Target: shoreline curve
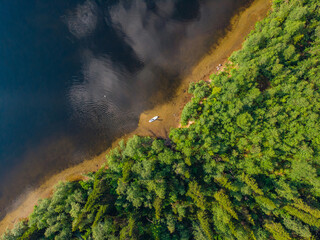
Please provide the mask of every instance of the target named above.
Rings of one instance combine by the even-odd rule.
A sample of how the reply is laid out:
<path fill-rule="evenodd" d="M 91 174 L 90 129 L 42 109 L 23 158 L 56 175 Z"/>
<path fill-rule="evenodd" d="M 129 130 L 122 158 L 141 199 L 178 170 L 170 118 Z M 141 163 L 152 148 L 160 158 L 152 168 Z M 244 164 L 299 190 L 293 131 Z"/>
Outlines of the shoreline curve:
<path fill-rule="evenodd" d="M 85 178 L 83 174 L 97 170 L 106 162 L 105 155 L 118 144 L 121 139 L 127 139 L 133 135 L 148 136 L 164 138 L 168 137 L 171 128 L 178 127 L 182 110 L 184 106 L 191 98 L 187 91 L 190 83 L 202 80 L 208 80 L 211 74 L 217 72 L 216 67 L 220 64 L 224 64 L 233 52 L 240 49 L 245 38 L 254 27 L 256 22 L 264 18 L 271 8 L 271 0 L 254 0 L 249 6 L 232 18 L 229 29 L 217 43 L 212 46 L 208 54 L 206 54 L 192 70 L 190 74 L 182 80 L 170 101 L 156 106 L 153 108 L 142 113 L 140 116 L 138 127 L 133 132 L 129 133 L 114 141 L 112 145 L 106 151 L 95 157 L 55 174 L 43 182 L 40 186 L 22 193 L 18 199 L 10 206 L 10 210 L 0 222 L 0 236 L 4 233 L 7 228 L 12 228 L 19 220 L 27 218 L 31 213 L 40 198 L 45 198 L 50 197 L 56 184 L 61 181 L 72 181 L 81 180 Z M 151 124 L 147 121 L 158 114 L 163 121 L 156 121 Z"/>

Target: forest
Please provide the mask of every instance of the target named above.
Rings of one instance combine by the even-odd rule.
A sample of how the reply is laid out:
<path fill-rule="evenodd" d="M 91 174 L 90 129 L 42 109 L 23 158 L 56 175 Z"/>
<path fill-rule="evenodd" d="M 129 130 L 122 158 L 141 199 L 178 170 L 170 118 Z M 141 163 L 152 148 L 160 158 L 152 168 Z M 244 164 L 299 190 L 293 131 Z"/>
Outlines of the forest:
<path fill-rule="evenodd" d="M 0 239 L 6 240 L 17 239 L 92 239 L 97 240 L 110 239 L 159 239 L 186 239 L 207 240 L 220 239 L 259 240 L 320 239 L 320 90 L 320 2 L 316 0 L 274 0 L 272 10 L 264 20 L 258 22 L 243 44 L 243 48 L 232 55 L 223 71 L 211 75 L 210 81 L 201 81 L 190 85 L 189 90 L 193 97 L 183 110 L 181 117 L 182 128 L 172 129 L 167 140 L 135 136 L 126 142 L 122 142 L 106 156 L 106 164 L 98 171 L 87 175 L 88 180 L 59 183 L 52 197 L 40 200 L 29 218 L 21 221 L 12 230 L 8 230 Z"/>

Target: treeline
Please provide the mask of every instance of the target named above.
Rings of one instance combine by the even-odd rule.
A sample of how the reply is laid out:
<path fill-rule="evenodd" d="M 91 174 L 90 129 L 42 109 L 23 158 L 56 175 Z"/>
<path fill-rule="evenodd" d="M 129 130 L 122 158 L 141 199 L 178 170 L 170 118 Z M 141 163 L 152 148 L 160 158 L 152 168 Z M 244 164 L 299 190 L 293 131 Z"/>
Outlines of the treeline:
<path fill-rule="evenodd" d="M 220 239 L 280 239 L 320 239 L 320 123 L 319 119 L 320 107 L 320 4 L 318 0 L 274 0 L 272 13 L 262 21 L 256 24 L 256 28 L 247 38 L 242 49 L 231 56 L 230 63 L 222 73 L 211 75 L 211 82 L 202 81 L 191 85 L 189 90 L 194 96 L 183 110 L 181 123 L 190 126 L 171 130 L 169 140 L 136 137 L 122 143 L 107 156 L 107 167 L 87 176 L 91 179 L 86 181 L 60 183 L 51 198 L 40 201 L 27 221 L 22 221 L 12 230 L 3 235 L 2 239 L 187 239 L 207 240 Z"/>

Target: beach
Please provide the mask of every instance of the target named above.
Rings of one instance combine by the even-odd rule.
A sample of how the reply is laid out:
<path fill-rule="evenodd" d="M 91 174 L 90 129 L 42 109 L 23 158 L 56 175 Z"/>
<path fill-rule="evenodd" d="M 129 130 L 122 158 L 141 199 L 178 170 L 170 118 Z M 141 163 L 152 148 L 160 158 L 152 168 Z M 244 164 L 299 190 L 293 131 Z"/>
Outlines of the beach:
<path fill-rule="evenodd" d="M 48 198 L 52 193 L 56 184 L 61 181 L 74 181 L 84 179 L 83 174 L 98 170 L 106 161 L 105 156 L 109 150 L 116 146 L 121 139 L 127 139 L 134 135 L 157 137 L 163 138 L 167 138 L 171 128 L 178 127 L 181 113 L 184 105 L 190 100 L 191 96 L 187 91 L 190 83 L 202 80 L 208 80 L 210 75 L 218 70 L 216 67 L 220 64 L 224 65 L 227 61 L 228 57 L 235 51 L 241 48 L 243 40 L 254 27 L 255 23 L 265 17 L 271 6 L 271 2 L 263 0 L 256 0 L 247 8 L 234 17 L 228 30 L 224 36 L 212 47 L 210 52 L 194 67 L 188 76 L 184 78 L 174 94 L 169 101 L 156 106 L 152 109 L 148 110 L 141 114 L 138 126 L 136 130 L 122 137 L 114 142 L 110 148 L 95 158 L 86 160 L 80 164 L 64 170 L 61 172 L 52 176 L 44 181 L 41 186 L 35 189 L 31 189 L 22 194 L 10 208 L 11 210 L 0 223 L 0 232 L 3 233 L 6 228 L 10 228 L 21 219 L 26 218 L 32 211 L 34 206 L 40 198 Z M 161 118 L 153 123 L 149 123 L 148 120 L 157 115 Z M 161 96 L 155 96 L 155 98 L 161 98 Z"/>

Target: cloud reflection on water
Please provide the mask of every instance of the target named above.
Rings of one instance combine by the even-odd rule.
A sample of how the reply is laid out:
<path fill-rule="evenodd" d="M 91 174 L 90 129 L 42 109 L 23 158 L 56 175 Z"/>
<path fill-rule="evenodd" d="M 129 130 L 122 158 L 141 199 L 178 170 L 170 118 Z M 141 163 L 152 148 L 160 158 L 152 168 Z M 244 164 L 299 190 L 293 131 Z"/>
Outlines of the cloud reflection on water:
<path fill-rule="evenodd" d="M 75 83 L 70 90 L 70 101 L 76 115 L 73 117 L 88 127 L 103 129 L 111 129 L 118 124 L 117 120 L 125 115 L 129 114 L 127 105 L 129 92 L 128 86 L 124 80 L 128 77 L 126 71 L 121 69 L 117 66 L 115 66 L 109 58 L 104 56 L 94 56 L 89 50 L 83 51 L 83 67 L 82 69 L 83 81 Z"/>
<path fill-rule="evenodd" d="M 68 15 L 65 20 L 70 32 L 76 37 L 80 39 L 81 38 L 88 36 L 94 32 L 98 20 L 98 16 L 97 15 L 98 11 L 97 4 L 93 1 L 87 0 L 82 4 L 77 6 L 75 10 L 68 14 Z"/>
<path fill-rule="evenodd" d="M 148 6 L 147 1 L 135 0 L 132 1 L 119 1 L 111 7 L 107 8 L 104 18 L 106 25 L 112 27 L 119 37 L 120 41 L 131 48 L 137 61 L 142 63 L 140 68 L 133 73 L 126 69 L 126 63 L 113 62 L 108 54 L 103 52 L 94 53 L 88 48 L 82 51 L 83 64 L 82 79 L 74 84 L 70 91 L 70 101 L 74 111 L 74 118 L 83 123 L 99 129 L 106 129 L 107 125 L 113 127 L 109 128 L 109 134 L 120 129 L 125 129 L 130 120 L 136 122 L 141 111 L 148 107 L 148 99 L 159 90 L 169 93 L 173 91 L 173 84 L 186 74 L 190 69 L 208 49 L 227 24 L 233 10 L 240 5 L 239 1 L 233 0 L 200 1 L 197 9 L 187 9 L 192 12 L 192 19 L 183 19 L 174 17 L 177 11 L 177 1 L 168 0 L 154 1 L 154 7 Z M 88 31 L 89 27 L 87 14 L 93 22 L 104 19 L 92 16 L 96 5 L 91 1 L 87 1 L 82 5 L 77 7 L 71 15 L 78 18 L 72 18 L 72 25 L 82 30 L 77 35 L 69 26 L 70 32 L 78 36 Z"/>

